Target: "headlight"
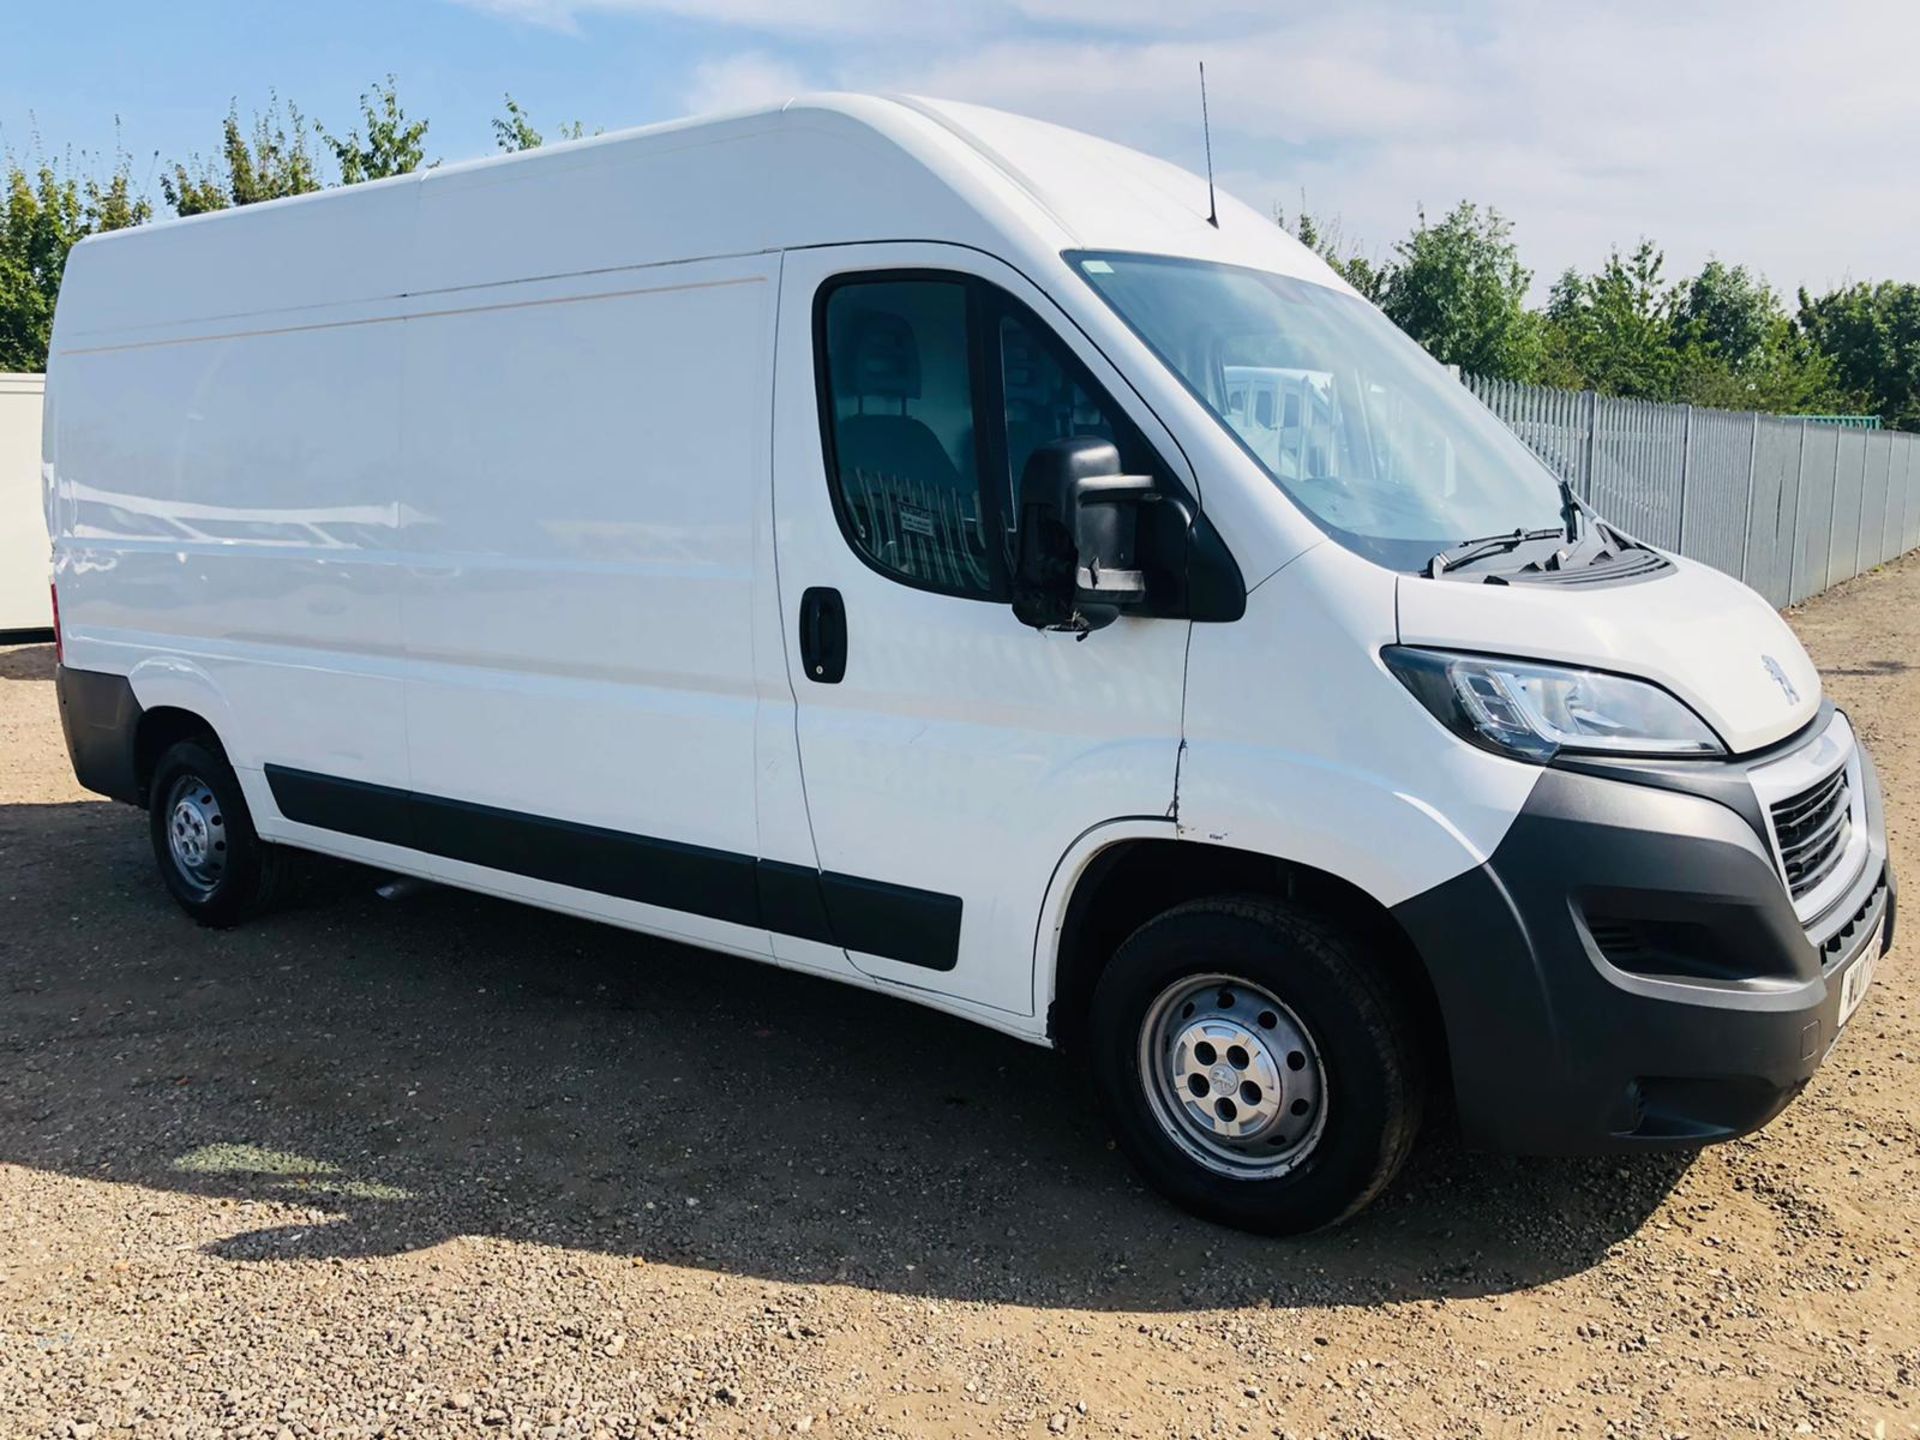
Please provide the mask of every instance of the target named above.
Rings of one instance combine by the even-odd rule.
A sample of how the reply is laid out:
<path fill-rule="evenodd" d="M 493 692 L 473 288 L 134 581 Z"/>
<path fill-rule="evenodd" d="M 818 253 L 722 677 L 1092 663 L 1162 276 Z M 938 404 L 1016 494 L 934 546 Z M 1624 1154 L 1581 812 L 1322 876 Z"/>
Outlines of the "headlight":
<path fill-rule="evenodd" d="M 1693 757 L 1725 754 L 1723 745 L 1701 718 L 1671 694 L 1650 683 L 1603 672 L 1531 662 L 1393 646 L 1381 652 L 1386 665 L 1441 722 L 1469 741 L 1511 756 L 1543 763 L 1561 751 L 1653 756 Z"/>

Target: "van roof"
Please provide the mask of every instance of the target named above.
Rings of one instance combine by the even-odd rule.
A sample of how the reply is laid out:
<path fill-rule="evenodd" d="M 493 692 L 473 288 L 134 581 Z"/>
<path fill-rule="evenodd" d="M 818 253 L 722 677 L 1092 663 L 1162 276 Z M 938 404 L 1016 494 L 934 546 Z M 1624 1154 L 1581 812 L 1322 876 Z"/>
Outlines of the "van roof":
<path fill-rule="evenodd" d="M 1339 286 L 1333 272 L 1265 215 L 1221 193 L 1218 227 L 1208 224 L 1206 181 L 1178 166 L 1078 131 L 980 106 L 916 97 L 821 93 L 731 114 L 667 122 L 186 219 L 165 221 L 91 238 L 75 249 L 56 324 L 55 348 L 156 327 L 384 299 L 435 290 L 799 247 L 878 240 L 934 240 L 977 246 L 1018 262 L 1073 248 L 1128 250 L 1245 264 Z"/>

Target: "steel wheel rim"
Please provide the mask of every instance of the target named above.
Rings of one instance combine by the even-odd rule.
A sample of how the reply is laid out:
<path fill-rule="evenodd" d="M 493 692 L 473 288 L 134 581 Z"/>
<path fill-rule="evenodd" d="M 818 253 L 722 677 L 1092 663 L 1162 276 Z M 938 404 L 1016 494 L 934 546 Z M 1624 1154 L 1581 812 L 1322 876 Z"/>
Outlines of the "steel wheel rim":
<path fill-rule="evenodd" d="M 217 889 L 226 872 L 229 852 L 224 814 L 212 789 L 197 775 L 183 774 L 169 788 L 164 807 L 169 856 L 180 879 L 197 898 L 206 899 Z"/>
<path fill-rule="evenodd" d="M 1140 1030 L 1139 1075 L 1153 1115 L 1167 1136 L 1206 1169 L 1238 1179 L 1271 1179 L 1293 1170 L 1311 1154 L 1324 1130 L 1328 1088 L 1324 1065 L 1309 1031 L 1292 1009 L 1266 988 L 1236 976 L 1214 973 L 1181 978 L 1165 988 L 1148 1008 Z"/>

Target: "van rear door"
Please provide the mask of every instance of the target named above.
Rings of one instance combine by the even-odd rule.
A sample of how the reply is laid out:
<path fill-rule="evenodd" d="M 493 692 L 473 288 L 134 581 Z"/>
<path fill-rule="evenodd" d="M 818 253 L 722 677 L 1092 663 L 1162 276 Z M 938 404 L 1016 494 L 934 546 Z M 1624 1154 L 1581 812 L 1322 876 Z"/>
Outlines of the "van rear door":
<path fill-rule="evenodd" d="M 775 505 L 779 592 L 807 800 L 832 935 L 864 973 L 1016 1014 L 1032 1015 L 1036 924 L 1056 863 L 1088 828 L 1119 817 L 1168 817 L 1174 797 L 1188 621 L 1125 619 L 1085 639 L 1026 628 L 1011 613 L 1007 579 L 1012 480 L 1035 445 L 1074 434 L 1101 434 L 1136 452 L 1178 456 L 1150 415 L 1117 407 L 1118 378 L 1084 342 L 1066 343 L 1057 308 L 1010 268 L 970 250 L 929 244 L 888 244 L 788 252 L 782 273 L 775 416 Z"/>

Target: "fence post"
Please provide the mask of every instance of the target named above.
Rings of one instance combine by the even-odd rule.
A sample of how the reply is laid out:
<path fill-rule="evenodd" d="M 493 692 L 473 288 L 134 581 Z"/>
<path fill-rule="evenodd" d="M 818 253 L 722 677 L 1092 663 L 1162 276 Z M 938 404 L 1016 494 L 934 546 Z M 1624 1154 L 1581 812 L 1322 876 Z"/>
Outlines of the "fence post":
<path fill-rule="evenodd" d="M 1867 456 L 1870 452 L 1863 451 L 1863 460 L 1860 487 L 1861 491 L 1859 510 L 1856 523 L 1856 532 L 1854 554 L 1851 573 L 1856 576 L 1862 573 L 1862 563 L 1865 522 L 1866 518 L 1868 485 L 1867 480 Z"/>
<path fill-rule="evenodd" d="M 1684 420 L 1682 464 L 1679 487 L 1678 535 L 1675 548 L 1680 554 L 1686 555 L 1688 482 L 1691 468 L 1694 406 L 1688 402 Z"/>
<path fill-rule="evenodd" d="M 1907 547 L 1906 537 L 1909 529 L 1908 518 L 1912 512 L 1912 496 L 1915 485 L 1920 483 L 1920 469 L 1916 469 L 1906 447 L 1908 441 L 1901 435 L 1896 434 L 1894 441 L 1894 453 L 1902 462 L 1901 469 L 1903 477 L 1900 507 L 1900 519 L 1893 547 L 1892 558 L 1904 553 Z"/>
<path fill-rule="evenodd" d="M 1749 447 L 1749 471 L 1744 512 L 1742 555 L 1740 565 L 1740 578 L 1743 583 L 1751 584 L 1749 577 L 1750 551 L 1754 517 L 1754 501 L 1760 413 L 1756 411 L 1751 413 L 1751 425 Z"/>
<path fill-rule="evenodd" d="M 1802 527 L 1802 517 L 1806 495 L 1805 453 L 1809 422 L 1803 419 L 1800 426 L 1801 442 L 1796 467 L 1795 509 L 1791 533 L 1791 548 L 1788 572 L 1788 606 L 1798 602 L 1798 583 L 1802 566 L 1801 552 L 1804 547 L 1804 533 Z M 1779 541 L 1776 533 L 1776 548 Z"/>
<path fill-rule="evenodd" d="M 1593 504 L 1596 475 L 1597 391 L 1590 389 L 1586 392 L 1586 428 L 1584 466 L 1584 493 L 1582 498 Z"/>
<path fill-rule="evenodd" d="M 1840 459 L 1844 446 L 1837 441 L 1834 467 L 1830 479 L 1829 510 L 1829 527 L 1826 540 L 1826 552 L 1822 558 L 1823 569 L 1820 589 L 1824 590 L 1835 583 L 1832 571 L 1832 555 L 1834 523 L 1837 515 L 1838 476 L 1840 472 Z"/>

